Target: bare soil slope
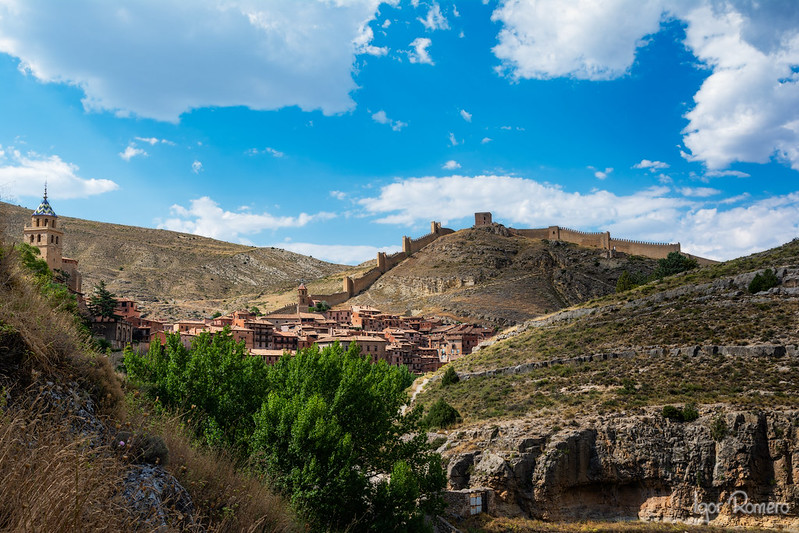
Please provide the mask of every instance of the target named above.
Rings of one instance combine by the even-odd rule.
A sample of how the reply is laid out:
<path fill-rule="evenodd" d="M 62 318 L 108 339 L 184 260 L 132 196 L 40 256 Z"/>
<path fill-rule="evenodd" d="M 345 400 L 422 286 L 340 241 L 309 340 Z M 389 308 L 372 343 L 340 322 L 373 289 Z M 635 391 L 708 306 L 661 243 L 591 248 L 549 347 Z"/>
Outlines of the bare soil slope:
<path fill-rule="evenodd" d="M 372 305 L 383 310 L 401 313 L 448 315 L 456 319 L 474 321 L 497 326 L 507 326 L 597 297 L 614 292 L 617 280 L 624 270 L 650 273 L 656 264 L 655 260 L 633 257 L 605 258 L 602 251 L 559 242 L 536 240 L 510 235 L 504 226 L 495 225 L 476 229 L 466 229 L 440 238 L 384 275 L 369 289 L 349 302 Z"/>

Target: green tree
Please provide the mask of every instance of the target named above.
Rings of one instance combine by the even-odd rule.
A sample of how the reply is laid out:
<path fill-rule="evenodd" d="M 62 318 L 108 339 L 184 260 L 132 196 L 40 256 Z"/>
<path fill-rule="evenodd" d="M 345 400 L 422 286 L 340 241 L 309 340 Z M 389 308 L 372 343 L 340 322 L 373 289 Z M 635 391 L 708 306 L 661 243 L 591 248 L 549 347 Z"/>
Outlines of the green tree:
<path fill-rule="evenodd" d="M 624 270 L 617 281 L 616 289 L 616 293 L 624 292 L 631 289 L 635 287 L 631 277 L 628 271 Z"/>
<path fill-rule="evenodd" d="M 445 371 L 442 377 L 441 382 L 442 386 L 446 387 L 452 384 L 459 382 L 459 377 L 457 373 L 450 364 Z"/>
<path fill-rule="evenodd" d="M 325 301 L 321 301 L 316 303 L 314 307 L 309 308 L 310 313 L 311 312 L 317 312 L 322 313 L 330 309 L 331 306 Z"/>
<path fill-rule="evenodd" d="M 654 273 L 654 278 L 661 278 L 697 268 L 699 263 L 694 259 L 675 251 L 668 254 L 666 258 L 658 260 L 658 264 Z"/>
<path fill-rule="evenodd" d="M 257 306 L 252 306 L 249 310 L 250 313 L 255 315 L 257 316 L 261 316 L 262 314 L 260 310 Z"/>
<path fill-rule="evenodd" d="M 94 286 L 94 291 L 92 295 L 89 299 L 88 307 L 92 315 L 107 318 L 116 318 L 115 310 L 117 303 L 116 295 L 110 292 L 106 287 L 105 283 L 102 279 L 99 283 Z"/>
<path fill-rule="evenodd" d="M 766 269 L 761 273 L 757 273 L 750 283 L 748 287 L 749 292 L 753 294 L 759 292 L 768 290 L 778 285 L 779 281 L 775 273 L 772 269 Z"/>
<path fill-rule="evenodd" d="M 65 273 L 58 271 L 54 274 L 49 268 L 45 260 L 41 258 L 39 249 L 26 243 L 19 243 L 14 248 L 23 267 L 32 274 L 42 294 L 47 297 L 55 308 L 67 310 L 79 318 L 79 311 L 75 295 L 70 292 L 65 285 L 66 281 Z M 79 326 L 85 330 L 85 325 L 78 319 Z"/>
<path fill-rule="evenodd" d="M 423 426 L 431 428 L 447 428 L 461 421 L 461 416 L 457 410 L 446 402 L 443 398 L 440 398 L 431 406 L 429 411 L 422 421 Z"/>
<path fill-rule="evenodd" d="M 38 282 L 43 283 L 50 283 L 53 279 L 53 274 L 50 270 L 45 260 L 40 257 L 40 251 L 38 248 L 26 243 L 18 243 L 15 247 L 22 265 L 35 277 Z"/>
<path fill-rule="evenodd" d="M 402 415 L 399 408 L 409 400 L 405 391 L 413 379 L 406 367 L 390 367 L 383 361 L 374 364 L 360 354 L 356 342 L 346 352 L 337 344 L 320 351 L 317 347 L 301 350 L 293 357 L 286 355 L 270 369 L 268 382 L 269 396 L 255 417 L 256 428 L 251 441 L 251 450 L 264 469 L 311 523 L 320 528 L 345 529 L 349 531 L 424 531 L 424 514 L 440 510 L 440 492 L 445 486 L 446 478 L 438 455 L 431 451 L 425 432 L 419 431 L 419 411 Z"/>
<path fill-rule="evenodd" d="M 178 334 L 167 335 L 167 343 L 153 342 L 148 353 L 142 357 L 130 350 L 125 351 L 125 366 L 132 381 L 143 386 L 152 398 L 156 398 L 167 407 L 191 413 L 195 420 L 198 434 L 210 445 L 227 446 L 239 452 L 246 452 L 249 439 L 254 427 L 253 416 L 266 398 L 267 365 L 262 358 L 249 355 L 243 342 L 235 342 L 229 327 L 212 335 L 206 331 L 196 337 L 189 349 L 184 346 Z"/>

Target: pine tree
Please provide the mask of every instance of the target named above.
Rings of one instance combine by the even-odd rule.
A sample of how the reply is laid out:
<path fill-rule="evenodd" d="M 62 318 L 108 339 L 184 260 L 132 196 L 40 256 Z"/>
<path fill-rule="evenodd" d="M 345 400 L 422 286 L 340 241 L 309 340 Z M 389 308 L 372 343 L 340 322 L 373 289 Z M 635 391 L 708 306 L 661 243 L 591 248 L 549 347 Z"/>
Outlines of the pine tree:
<path fill-rule="evenodd" d="M 105 283 L 102 279 L 99 283 L 94 286 L 94 292 L 90 298 L 88 306 L 92 315 L 107 318 L 118 318 L 114 311 L 117 305 L 116 295 L 110 292 L 106 287 Z"/>

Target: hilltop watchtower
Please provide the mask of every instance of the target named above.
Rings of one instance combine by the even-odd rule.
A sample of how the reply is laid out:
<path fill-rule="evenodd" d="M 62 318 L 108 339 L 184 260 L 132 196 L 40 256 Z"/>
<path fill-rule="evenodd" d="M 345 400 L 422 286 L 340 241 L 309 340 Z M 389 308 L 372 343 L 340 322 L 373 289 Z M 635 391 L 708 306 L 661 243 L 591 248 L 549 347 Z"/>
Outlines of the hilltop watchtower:
<path fill-rule="evenodd" d="M 32 213 L 30 225 L 23 228 L 23 242 L 38 248 L 42 258 L 47 264 L 48 268 L 59 276 L 70 290 L 80 295 L 82 283 L 81 275 L 77 268 L 78 260 L 63 257 L 63 233 L 59 219 L 48 201 L 46 185 L 44 195 L 39 207 Z"/>
<path fill-rule="evenodd" d="M 479 212 L 475 214 L 475 227 L 487 226 L 492 224 L 492 212 Z"/>

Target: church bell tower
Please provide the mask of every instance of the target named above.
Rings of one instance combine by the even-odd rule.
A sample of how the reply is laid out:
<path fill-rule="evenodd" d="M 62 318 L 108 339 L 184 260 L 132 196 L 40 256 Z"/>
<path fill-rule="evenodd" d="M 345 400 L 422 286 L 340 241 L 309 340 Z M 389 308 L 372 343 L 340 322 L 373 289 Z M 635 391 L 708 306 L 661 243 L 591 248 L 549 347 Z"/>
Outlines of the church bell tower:
<path fill-rule="evenodd" d="M 32 213 L 30 226 L 25 226 L 23 232 L 23 242 L 27 243 L 38 248 L 42 257 L 46 262 L 51 271 L 62 270 L 62 250 L 63 232 L 59 229 L 58 218 L 48 201 L 46 184 L 45 186 L 44 197 L 38 208 Z"/>

